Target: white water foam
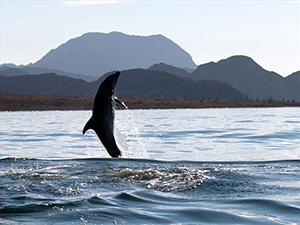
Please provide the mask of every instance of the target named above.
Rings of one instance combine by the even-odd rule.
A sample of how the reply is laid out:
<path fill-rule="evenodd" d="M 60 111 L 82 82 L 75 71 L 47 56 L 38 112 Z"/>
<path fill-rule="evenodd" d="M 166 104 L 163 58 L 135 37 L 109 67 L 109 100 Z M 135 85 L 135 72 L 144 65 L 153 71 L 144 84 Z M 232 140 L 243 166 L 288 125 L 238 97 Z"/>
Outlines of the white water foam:
<path fill-rule="evenodd" d="M 122 119 L 117 117 L 116 118 L 114 125 L 114 134 L 116 142 L 122 153 L 122 157 L 125 158 L 148 158 L 148 154 L 146 150 L 145 146 L 140 137 L 140 135 L 138 127 L 135 123 L 131 113 L 127 110 L 123 110 L 124 113 L 122 113 Z"/>

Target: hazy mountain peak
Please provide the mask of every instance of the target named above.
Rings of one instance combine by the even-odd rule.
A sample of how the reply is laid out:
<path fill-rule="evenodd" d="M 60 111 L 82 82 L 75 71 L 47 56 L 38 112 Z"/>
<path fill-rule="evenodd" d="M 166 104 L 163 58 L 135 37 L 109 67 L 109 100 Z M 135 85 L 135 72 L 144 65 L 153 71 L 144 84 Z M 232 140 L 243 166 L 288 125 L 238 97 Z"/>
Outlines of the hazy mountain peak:
<path fill-rule="evenodd" d="M 162 35 L 141 36 L 124 34 L 120 32 L 102 33 L 91 33 L 82 34 L 82 36 L 71 39 L 57 48 L 50 51 L 42 58 L 33 65 L 35 66 L 60 70 L 72 73 L 78 73 L 87 75 L 100 76 L 109 71 L 116 70 L 121 70 L 133 68 L 147 68 L 156 63 L 163 62 L 177 67 L 188 68 L 196 68 L 196 65 L 189 54 L 174 42 Z"/>

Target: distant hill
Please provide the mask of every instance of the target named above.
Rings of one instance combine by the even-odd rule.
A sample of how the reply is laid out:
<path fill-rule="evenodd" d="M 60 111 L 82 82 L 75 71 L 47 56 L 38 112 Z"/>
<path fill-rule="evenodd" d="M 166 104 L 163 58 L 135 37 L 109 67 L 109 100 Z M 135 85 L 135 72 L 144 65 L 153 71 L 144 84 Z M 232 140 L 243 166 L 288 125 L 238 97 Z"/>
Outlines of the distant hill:
<path fill-rule="evenodd" d="M 300 71 L 298 71 L 284 78 L 286 84 L 284 85 L 288 86 L 286 88 L 288 91 L 292 96 L 294 100 L 300 101 Z"/>
<path fill-rule="evenodd" d="M 34 67 L 30 66 L 31 67 L 25 67 L 24 70 L 29 74 L 33 74 L 31 75 L 37 74 L 54 73 L 58 75 L 71 77 L 77 79 L 82 79 L 86 81 L 93 81 L 97 79 L 93 76 L 81 75 L 83 74 L 70 73 L 63 71 L 52 69 L 42 68 L 38 67 Z"/>
<path fill-rule="evenodd" d="M 85 81 L 64 76 L 59 76 L 55 74 L 42 74 L 40 75 L 32 75 L 14 76 L 8 77 L 4 76 L 0 76 L 0 90 L 13 94 L 32 95 L 58 95 L 64 93 L 65 89 L 71 88 L 75 89 L 79 86 L 83 85 L 86 83 Z"/>
<path fill-rule="evenodd" d="M 135 68 L 148 68 L 154 64 L 162 62 L 181 68 L 190 68 L 195 69 L 196 65 L 193 61 L 190 55 L 179 46 L 171 40 L 162 35 L 140 36 L 128 35 L 118 32 L 106 33 L 88 33 L 76 38 L 72 39 L 61 45 L 57 48 L 52 50 L 34 64 L 32 66 L 64 71 L 70 73 L 81 74 L 91 76 L 100 76 L 109 71 L 116 70 L 123 70 Z"/>
<path fill-rule="evenodd" d="M 158 71 L 162 71 L 178 76 L 184 77 L 188 77 L 190 74 L 187 70 L 180 68 L 175 67 L 171 65 L 168 65 L 164 63 L 158 63 L 160 64 L 155 64 L 147 69 L 149 70 Z"/>
<path fill-rule="evenodd" d="M 285 78 L 287 80 L 294 82 L 299 85 L 300 88 L 300 71 L 296 71 L 298 72 L 295 72 Z"/>
<path fill-rule="evenodd" d="M 0 69 L 4 68 L 2 67 L 10 68 L 14 68 L 23 67 L 23 65 L 19 66 L 18 66 L 12 63 L 2 63 L 4 64 L 0 64 Z"/>
<path fill-rule="evenodd" d="M 202 98 L 235 99 L 233 98 L 243 99 L 245 96 L 229 85 L 221 82 L 208 80 L 204 81 L 195 81 L 191 79 L 182 78 L 162 71 L 155 71 L 139 69 L 132 70 L 128 70 L 121 73 L 119 80 L 117 92 L 119 96 L 128 97 L 139 97 L 172 98 L 184 98 L 193 99 Z"/>
<path fill-rule="evenodd" d="M 24 66 L 19 67 L 12 65 L 6 65 L 8 66 L 4 66 L 0 67 L 0 75 L 11 76 L 29 75 L 43 74 L 54 73 L 58 75 L 71 77 L 77 79 L 82 79 L 86 81 L 93 81 L 97 79 L 97 78 L 90 76 L 83 75 L 79 74 L 73 74 L 66 72 L 53 69 L 41 68 L 40 67 Z"/>
<path fill-rule="evenodd" d="M 227 83 L 234 87 L 241 92 L 246 95 L 251 99 L 266 99 L 283 100 L 281 99 L 290 100 L 294 99 L 300 101 L 299 88 L 300 90 L 299 83 L 292 81 L 298 77 L 299 77 L 298 72 L 290 77 L 284 78 L 276 73 L 265 70 L 249 57 L 245 56 L 234 56 L 220 61 L 216 63 L 212 62 L 205 64 L 199 66 L 189 77 L 198 80 L 202 80 L 211 79 Z"/>
<path fill-rule="evenodd" d="M 23 69 L 14 67 L 4 66 L 5 67 L 1 67 L 0 70 L 0 75 L 10 76 L 14 76 L 27 75 L 28 73 Z"/>
<path fill-rule="evenodd" d="M 117 87 L 117 96 L 122 97 L 138 97 L 161 98 L 181 98 L 196 99 L 200 98 L 223 99 L 242 99 L 246 97 L 241 93 L 231 86 L 222 82 L 209 80 L 201 81 L 196 81 L 191 79 L 183 78 L 161 71 L 155 71 L 140 69 L 134 69 L 132 70 L 127 70 L 122 72 Z M 8 93 L 17 94 L 47 95 L 90 96 L 94 96 L 95 93 L 99 85 L 105 78 L 108 74 L 101 77 L 97 80 L 92 82 L 87 82 L 79 79 L 75 79 L 63 76 L 59 76 L 55 74 L 44 74 L 40 75 L 29 75 L 8 77 L 4 76 L 0 76 L 0 90 Z"/>

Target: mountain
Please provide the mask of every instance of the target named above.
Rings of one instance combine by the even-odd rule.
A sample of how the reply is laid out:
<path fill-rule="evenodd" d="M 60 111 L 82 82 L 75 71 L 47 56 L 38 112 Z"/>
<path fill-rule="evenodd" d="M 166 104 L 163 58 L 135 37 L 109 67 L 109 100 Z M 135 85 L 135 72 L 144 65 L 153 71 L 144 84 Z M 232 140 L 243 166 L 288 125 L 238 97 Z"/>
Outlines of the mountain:
<path fill-rule="evenodd" d="M 65 92 L 64 90 L 71 87 L 75 89 L 79 86 L 83 85 L 86 83 L 85 81 L 64 76 L 59 76 L 55 74 L 42 74 L 40 75 L 32 75 L 14 76 L 8 77 L 4 76 L 0 76 L 0 90 L 13 94 L 34 95 L 59 95 Z"/>
<path fill-rule="evenodd" d="M 300 86 L 300 71 L 296 71 L 298 72 L 295 72 L 285 78 L 287 80 L 294 82 Z"/>
<path fill-rule="evenodd" d="M 179 77 L 162 71 L 156 71 L 141 69 L 135 69 L 131 70 L 122 71 L 117 88 L 117 96 L 122 97 L 138 97 L 161 98 L 186 98 L 195 99 L 199 98 L 238 99 L 242 99 L 246 97 L 231 86 L 222 82 L 209 80 L 201 81 L 196 81 L 191 79 Z M 92 82 L 88 82 L 63 76 L 59 76 L 55 74 L 44 74 L 40 75 L 29 75 L 8 77 L 4 76 L 0 76 L 0 90 L 8 93 L 17 94 L 50 95 L 84 96 L 94 96 L 95 93 L 99 85 L 105 78 L 109 74 L 106 74 L 97 80 Z"/>
<path fill-rule="evenodd" d="M 177 67 L 186 68 L 196 68 L 196 65 L 193 61 L 190 55 L 179 46 L 171 40 L 162 35 L 140 36 L 128 35 L 118 32 L 106 33 L 87 33 L 79 37 L 72 39 L 61 45 L 57 48 L 52 50 L 34 64 L 35 67 L 40 67 L 44 68 L 60 70 L 72 73 L 82 74 L 92 76 L 100 76 L 109 71 L 116 70 L 124 70 L 134 68 L 149 68 L 152 64 L 163 62 Z"/>
<path fill-rule="evenodd" d="M 184 77 L 188 77 L 190 73 L 184 69 L 175 67 L 171 65 L 168 65 L 164 63 L 158 63 L 160 64 L 155 64 L 147 69 L 149 70 L 158 71 L 162 71 L 178 76 Z"/>
<path fill-rule="evenodd" d="M 27 75 L 28 73 L 23 69 L 18 68 L 14 67 L 4 66 L 5 67 L 1 67 L 0 70 L 0 75 L 10 76 L 14 76 Z"/>
<path fill-rule="evenodd" d="M 79 74 L 73 74 L 66 72 L 53 69 L 42 68 L 38 67 L 26 66 L 19 67 L 17 66 L 8 65 L 4 66 L 1 66 L 0 69 L 0 75 L 8 76 L 12 76 L 29 75 L 43 74 L 54 73 L 58 75 L 71 77 L 77 79 L 82 79 L 86 81 L 93 81 L 97 79 L 97 78 L 90 76 L 83 75 Z"/>
<path fill-rule="evenodd" d="M 63 71 L 52 69 L 43 68 L 30 66 L 31 67 L 27 67 L 23 68 L 28 74 L 33 74 L 31 75 L 37 74 L 54 73 L 58 75 L 71 77 L 72 78 L 78 79 L 82 79 L 86 81 L 93 81 L 97 79 L 93 76 L 81 75 L 83 74 L 70 73 Z"/>
<path fill-rule="evenodd" d="M 133 70 L 122 71 L 121 76 L 120 75 L 117 92 L 119 96 L 128 97 L 140 97 L 163 98 L 190 98 L 188 99 L 207 98 L 232 99 L 237 98 L 241 99 L 246 97 L 229 85 L 221 82 L 208 80 L 204 81 L 195 81 L 191 79 L 183 78 L 161 71 L 155 71 L 139 69 L 135 69 Z"/>
<path fill-rule="evenodd" d="M 298 101 L 300 100 L 300 71 L 298 71 L 284 78 L 285 79 L 285 83 L 287 83 L 288 88 L 287 88 L 289 92 L 293 94 L 294 95 L 293 98 L 294 99 Z M 291 99 L 286 99 L 289 100 Z"/>
<path fill-rule="evenodd" d="M 259 98 L 259 99 L 290 100 L 294 99 L 298 101 L 300 100 L 299 90 L 300 88 L 298 83 L 292 81 L 294 76 L 286 79 L 274 72 L 267 71 L 260 66 L 252 59 L 246 56 L 234 56 L 220 61 L 216 63 L 212 62 L 198 66 L 198 68 L 188 77 L 198 80 L 203 80 L 210 79 L 224 82 L 229 84 L 244 94 L 250 99 L 254 99 Z"/>
<path fill-rule="evenodd" d="M 4 64 L 0 64 L 0 69 L 4 68 L 2 67 L 10 68 L 14 68 L 23 67 L 23 65 L 19 66 L 18 66 L 12 63 L 2 63 Z"/>

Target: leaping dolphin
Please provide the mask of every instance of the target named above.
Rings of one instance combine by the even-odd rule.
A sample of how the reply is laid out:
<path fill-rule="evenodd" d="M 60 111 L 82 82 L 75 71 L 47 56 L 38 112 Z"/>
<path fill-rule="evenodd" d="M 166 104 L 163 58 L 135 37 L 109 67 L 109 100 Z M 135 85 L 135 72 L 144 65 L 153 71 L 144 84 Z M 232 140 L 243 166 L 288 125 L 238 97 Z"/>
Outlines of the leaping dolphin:
<path fill-rule="evenodd" d="M 115 96 L 117 82 L 120 74 L 120 70 L 114 74 L 107 77 L 100 85 L 96 94 L 94 98 L 93 107 L 93 112 L 92 116 L 85 125 L 83 131 L 83 135 L 88 129 L 93 129 L 96 133 L 99 138 L 111 157 L 119 157 L 122 155 L 116 143 L 114 136 L 114 128 L 115 106 L 115 101 L 121 104 L 126 108 L 128 107 L 121 101 L 117 98 Z"/>

